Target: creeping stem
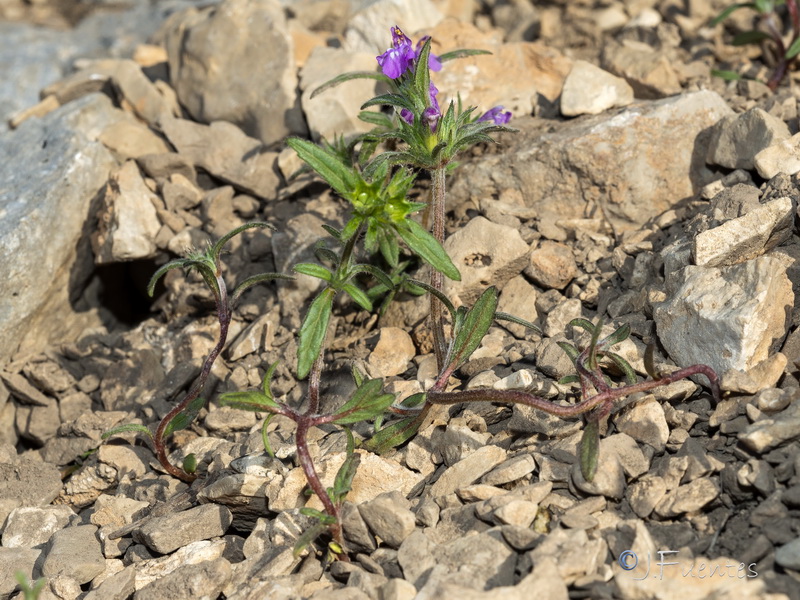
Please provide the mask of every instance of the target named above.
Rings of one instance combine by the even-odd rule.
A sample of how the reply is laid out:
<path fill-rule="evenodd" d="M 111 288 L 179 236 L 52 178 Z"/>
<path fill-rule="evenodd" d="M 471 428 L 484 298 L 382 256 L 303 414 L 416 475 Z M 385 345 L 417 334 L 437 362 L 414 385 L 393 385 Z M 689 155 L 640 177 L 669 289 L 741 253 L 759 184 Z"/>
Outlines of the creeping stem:
<path fill-rule="evenodd" d="M 191 404 L 202 392 L 214 363 L 226 342 L 231 316 L 231 308 L 229 304 L 226 285 L 218 270 L 216 277 L 218 293 L 215 297 L 218 319 L 220 326 L 219 338 L 216 344 L 204 361 L 200 374 L 184 399 L 178 404 L 160 421 L 154 437 L 154 443 L 158 460 L 167 472 L 183 481 L 190 483 L 196 479 L 196 475 L 187 472 L 172 465 L 168 459 L 164 439 L 164 432 L 171 421 Z"/>
<path fill-rule="evenodd" d="M 446 193 L 445 166 L 439 166 L 431 171 L 432 178 L 431 209 L 433 214 L 432 235 L 440 244 L 444 244 L 445 232 L 445 217 L 446 213 L 445 200 Z M 433 327 L 434 343 L 434 350 L 437 361 L 438 370 L 443 369 L 446 351 L 446 344 L 444 332 L 444 307 L 439 299 L 431 293 L 430 298 L 430 314 Z M 442 273 L 432 267 L 431 272 L 431 286 L 438 291 L 443 291 L 444 277 Z"/>

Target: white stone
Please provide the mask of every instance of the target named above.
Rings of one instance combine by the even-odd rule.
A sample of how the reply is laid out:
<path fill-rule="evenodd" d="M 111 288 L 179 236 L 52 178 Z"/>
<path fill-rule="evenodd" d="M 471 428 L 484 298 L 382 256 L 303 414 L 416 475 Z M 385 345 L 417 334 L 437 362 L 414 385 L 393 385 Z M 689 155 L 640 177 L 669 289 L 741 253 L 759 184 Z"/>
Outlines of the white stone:
<path fill-rule="evenodd" d="M 420 30 L 432 28 L 445 17 L 430 0 L 368 0 L 361 3 L 362 8 L 350 18 L 345 34 L 345 43 L 347 48 L 354 51 L 380 54 L 392 45 L 391 27 L 398 25 L 409 38 Z"/>
<path fill-rule="evenodd" d="M 779 173 L 784 173 L 788 175 L 792 175 L 800 171 L 800 133 L 786 140 L 782 140 L 765 148 L 756 154 L 753 160 L 755 168 L 761 177 L 765 179 L 770 179 Z"/>
<path fill-rule="evenodd" d="M 632 87 L 624 80 L 586 61 L 577 60 L 573 64 L 572 70 L 565 80 L 562 92 L 560 106 L 562 116 L 576 116 L 584 114 L 596 115 L 612 107 L 625 106 L 632 103 L 634 99 Z"/>

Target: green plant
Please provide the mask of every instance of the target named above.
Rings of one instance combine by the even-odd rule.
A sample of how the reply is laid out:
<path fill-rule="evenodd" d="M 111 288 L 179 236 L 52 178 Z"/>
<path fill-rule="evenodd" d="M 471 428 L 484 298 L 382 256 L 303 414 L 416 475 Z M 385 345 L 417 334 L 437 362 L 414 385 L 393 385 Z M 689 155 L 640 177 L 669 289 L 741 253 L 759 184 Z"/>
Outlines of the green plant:
<path fill-rule="evenodd" d="M 247 223 L 234 229 L 204 251 L 191 251 L 187 257 L 170 261 L 158 269 L 148 284 L 148 292 L 152 297 L 157 282 L 167 271 L 180 268 L 198 272 L 213 294 L 220 329 L 217 342 L 203 363 L 200 374 L 184 398 L 161 419 L 154 433 L 144 426 L 137 424 L 123 424 L 104 433 L 102 439 L 125 432 L 142 433 L 152 444 L 159 462 L 168 473 L 186 482 L 192 482 L 196 477 L 196 458 L 191 454 L 186 457 L 181 468 L 175 466 L 168 460 L 165 441 L 174 432 L 187 428 L 205 404 L 205 399 L 200 396 L 205 386 L 214 363 L 225 345 L 233 309 L 242 293 L 254 285 L 268 280 L 292 277 L 276 273 L 264 273 L 252 276 L 243 281 L 229 294 L 223 275 L 220 255 L 225 245 L 235 236 L 251 228 L 274 229 L 268 223 Z"/>
<path fill-rule="evenodd" d="M 751 44 L 761 45 L 763 55 L 769 57 L 775 68 L 766 84 L 773 91 L 778 87 L 785 77 L 791 64 L 800 52 L 800 16 L 798 9 L 797 0 L 756 0 L 752 2 L 734 4 L 726 8 L 709 23 L 713 27 L 723 22 L 734 12 L 744 8 L 754 10 L 758 16 L 758 24 L 754 29 L 742 32 L 734 36 L 732 43 L 736 46 Z M 788 43 L 785 36 L 783 23 L 777 9 L 785 4 L 788 15 L 789 26 Z M 741 79 L 740 75 L 736 72 L 724 70 L 713 70 L 712 74 L 730 80 Z"/>
<path fill-rule="evenodd" d="M 44 578 L 40 578 L 33 582 L 29 581 L 26 575 L 21 571 L 15 571 L 15 578 L 19 585 L 24 597 L 24 600 L 38 600 L 42 590 L 46 584 L 46 580 Z"/>

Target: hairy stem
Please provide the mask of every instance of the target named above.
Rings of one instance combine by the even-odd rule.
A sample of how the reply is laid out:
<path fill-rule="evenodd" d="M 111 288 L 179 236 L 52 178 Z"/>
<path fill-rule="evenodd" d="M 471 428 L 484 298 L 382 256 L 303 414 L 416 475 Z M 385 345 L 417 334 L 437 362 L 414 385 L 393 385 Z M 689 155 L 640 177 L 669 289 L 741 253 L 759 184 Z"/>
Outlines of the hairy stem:
<path fill-rule="evenodd" d="M 446 208 L 445 204 L 446 192 L 445 167 L 441 166 L 431 171 L 432 179 L 431 208 L 433 215 L 432 234 L 439 243 L 443 245 L 445 237 L 445 224 Z M 430 294 L 430 316 L 432 324 L 434 340 L 434 350 L 437 361 L 438 370 L 441 371 L 444 366 L 446 350 L 446 344 L 444 332 L 444 314 L 445 308 L 439 299 Z M 430 285 L 439 292 L 443 291 L 444 281 L 444 275 L 432 267 Z"/>
<path fill-rule="evenodd" d="M 164 435 L 166 429 L 172 419 L 188 407 L 202 392 L 214 363 L 224 346 L 226 342 L 231 316 L 231 310 L 228 299 L 226 286 L 221 274 L 217 273 L 216 277 L 219 291 L 219 297 L 215 298 L 218 318 L 220 329 L 217 343 L 206 358 L 202 366 L 199 376 L 183 400 L 164 416 L 159 424 L 154 437 L 154 444 L 158 460 L 167 472 L 183 481 L 190 483 L 196 479 L 196 475 L 188 473 L 170 463 L 167 456 Z"/>
<path fill-rule="evenodd" d="M 429 391 L 427 397 L 428 403 L 450 405 L 464 402 L 481 401 L 523 404 L 560 417 L 573 417 L 586 412 L 600 405 L 635 393 L 648 391 L 695 375 L 701 374 L 708 378 L 713 396 L 717 402 L 721 399 L 717 374 L 707 365 L 694 365 L 664 376 L 656 380 L 649 380 L 604 391 L 574 405 L 566 406 L 555 404 L 547 400 L 519 390 L 494 390 L 490 389 L 447 392 Z"/>

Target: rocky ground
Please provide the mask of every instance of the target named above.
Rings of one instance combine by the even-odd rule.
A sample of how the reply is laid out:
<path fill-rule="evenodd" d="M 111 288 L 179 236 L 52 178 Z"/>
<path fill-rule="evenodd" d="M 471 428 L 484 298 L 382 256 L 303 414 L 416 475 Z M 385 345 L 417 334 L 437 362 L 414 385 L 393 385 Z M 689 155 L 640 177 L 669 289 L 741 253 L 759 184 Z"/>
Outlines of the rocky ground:
<path fill-rule="evenodd" d="M 208 599 L 615 598 L 800 598 L 800 323 L 797 219 L 800 75 L 792 72 L 774 94 L 756 79 L 729 83 L 710 76 L 710 68 L 727 68 L 765 81 L 770 71 L 758 48 L 733 48 L 731 35 L 749 27 L 754 15 L 740 10 L 726 27 L 706 27 L 723 3 L 656 1 L 592 2 L 472 0 L 229 0 L 206 8 L 183 3 L 94 4 L 0 2 L 0 71 L 0 290 L 0 598 L 20 598 L 14 572 L 48 580 L 41 599 Z M 298 508 L 319 505 L 304 494 L 289 421 L 276 417 L 268 428 L 275 459 L 262 449 L 260 415 L 217 406 L 220 393 L 257 387 L 268 365 L 280 359 L 273 390 L 299 405 L 305 390 L 293 377 L 301 311 L 316 289 L 310 277 L 248 291 L 235 313 L 228 347 L 214 368 L 206 407 L 192 426 L 171 438 L 172 461 L 195 452 L 201 476 L 191 487 L 163 473 L 148 447 L 130 434 L 101 444 L 103 432 L 123 422 L 154 424 L 190 386 L 217 334 L 210 296 L 197 277 L 172 270 L 151 303 L 144 287 L 157 266 L 250 220 L 267 220 L 277 233 L 244 233 L 225 258 L 229 281 L 311 260 L 324 223 L 341 225 L 348 207 L 311 176 L 289 179 L 300 164 L 281 141 L 290 134 L 320 138 L 363 130 L 354 115 L 376 90 L 372 82 L 352 82 L 311 99 L 314 87 L 340 72 L 373 68 L 395 22 L 407 32 L 430 33 L 436 52 L 461 47 L 489 48 L 494 55 L 448 63 L 436 79 L 442 94 L 485 110 L 500 103 L 513 111 L 517 132 L 471 152 L 449 179 L 448 250 L 463 277 L 446 291 L 458 303 L 470 303 L 489 283 L 501 289 L 499 308 L 540 324 L 542 336 L 515 325 L 494 328 L 452 384 L 462 388 L 525 388 L 557 402 L 574 402 L 574 389 L 555 383 L 572 368 L 557 342 L 580 337 L 566 323 L 579 316 L 632 326 L 633 335 L 619 350 L 643 377 L 643 347 L 655 341 L 657 367 L 707 363 L 721 375 L 724 400 L 714 403 L 703 381 L 685 381 L 622 401 L 602 432 L 600 469 L 592 484 L 582 478 L 575 458 L 582 425 L 523 408 L 476 403 L 451 408 L 404 446 L 382 457 L 363 451 L 343 518 L 351 561 L 325 565 L 317 553 L 291 554 L 296 539 L 309 524 Z M 346 303 L 337 307 L 322 402 L 341 402 L 351 388 L 350 365 L 381 378 L 400 398 L 427 388 L 435 375 L 425 300 L 406 296 L 379 318 Z M 328 483 L 344 459 L 345 435 L 334 427 L 314 431 L 312 450 Z"/>

